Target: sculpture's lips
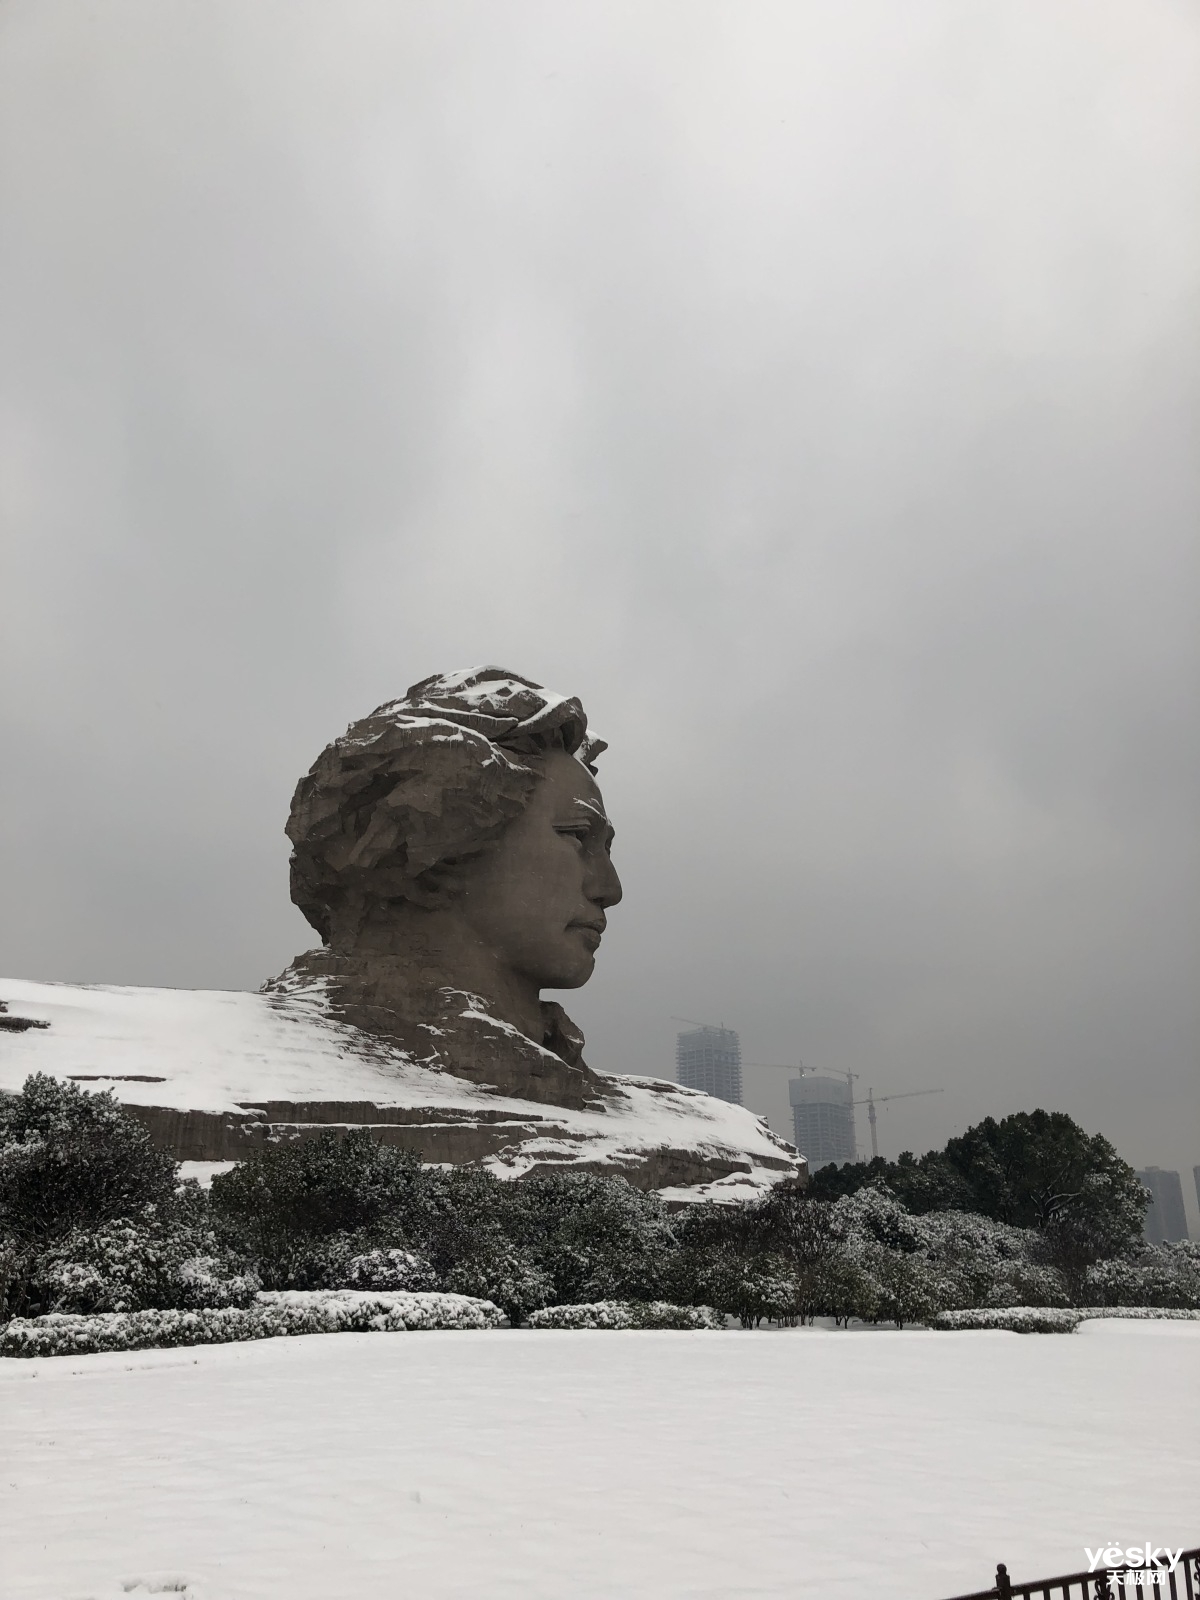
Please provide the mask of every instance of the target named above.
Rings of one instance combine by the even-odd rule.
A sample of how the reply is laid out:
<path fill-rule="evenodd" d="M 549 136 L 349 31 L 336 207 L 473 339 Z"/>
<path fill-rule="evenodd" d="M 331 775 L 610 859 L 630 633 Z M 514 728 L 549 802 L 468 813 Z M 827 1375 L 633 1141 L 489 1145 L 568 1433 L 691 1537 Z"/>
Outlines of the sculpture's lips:
<path fill-rule="evenodd" d="M 569 928 L 576 929 L 594 934 L 597 941 L 601 939 L 606 928 L 606 921 L 590 921 L 578 920 L 568 924 Z"/>

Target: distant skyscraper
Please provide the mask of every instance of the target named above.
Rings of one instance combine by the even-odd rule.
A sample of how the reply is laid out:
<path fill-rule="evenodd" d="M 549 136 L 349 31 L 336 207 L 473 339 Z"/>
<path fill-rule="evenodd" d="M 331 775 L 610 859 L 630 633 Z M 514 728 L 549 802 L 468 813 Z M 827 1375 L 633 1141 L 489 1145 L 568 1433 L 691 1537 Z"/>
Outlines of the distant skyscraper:
<path fill-rule="evenodd" d="M 1200 1209 L 1200 1164 L 1192 1168 L 1197 1198 L 1197 1205 Z"/>
<path fill-rule="evenodd" d="M 793 1110 L 795 1144 L 801 1154 L 807 1158 L 810 1172 L 833 1162 L 853 1161 L 857 1158 L 852 1091 L 848 1082 L 836 1078 L 806 1076 L 789 1082 L 789 1097 Z"/>
<path fill-rule="evenodd" d="M 734 1104 L 742 1104 L 742 1081 L 740 1039 L 734 1030 L 703 1025 L 695 1030 L 677 1035 L 677 1082 Z"/>
<path fill-rule="evenodd" d="M 1176 1172 L 1152 1166 L 1135 1174 L 1153 1196 L 1152 1202 L 1145 1214 L 1144 1233 L 1148 1242 L 1161 1244 L 1189 1238 L 1180 1175 Z"/>

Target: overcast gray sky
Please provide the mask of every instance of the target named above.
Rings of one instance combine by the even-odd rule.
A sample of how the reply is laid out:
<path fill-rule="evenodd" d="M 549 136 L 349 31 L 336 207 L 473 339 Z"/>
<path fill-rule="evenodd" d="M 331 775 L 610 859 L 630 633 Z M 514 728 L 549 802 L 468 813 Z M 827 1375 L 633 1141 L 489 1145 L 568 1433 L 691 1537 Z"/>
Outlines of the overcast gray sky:
<path fill-rule="evenodd" d="M 581 696 L 610 749 L 600 767 L 626 889 L 590 989 L 568 999 L 600 1068 L 671 1074 L 676 1013 L 737 1026 L 748 1058 L 856 1071 L 881 1094 L 944 1084 L 945 1094 L 880 1109 L 883 1153 L 930 1147 L 983 1115 L 1046 1105 L 1107 1133 L 1135 1165 L 1200 1163 L 1197 798 L 1197 283 L 1200 248 L 1200 20 L 1185 0 L 598 0 L 594 3 L 8 0 L 0 15 L 3 572 L 3 973 L 54 980 L 253 988 L 311 940 L 287 898 L 284 822 L 294 781 L 344 724 L 433 671 L 495 661 Z M 748 1098 L 786 1131 L 786 1075 L 748 1072 Z"/>

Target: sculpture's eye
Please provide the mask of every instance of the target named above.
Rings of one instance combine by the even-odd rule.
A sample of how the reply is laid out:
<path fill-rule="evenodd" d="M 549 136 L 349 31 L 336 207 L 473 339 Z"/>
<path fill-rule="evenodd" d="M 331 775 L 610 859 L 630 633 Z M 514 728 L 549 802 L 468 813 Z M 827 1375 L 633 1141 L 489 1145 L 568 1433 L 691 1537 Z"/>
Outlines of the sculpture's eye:
<path fill-rule="evenodd" d="M 555 832 L 562 836 L 574 838 L 581 846 L 586 842 L 591 830 L 589 825 L 585 823 L 571 823 L 555 826 Z"/>

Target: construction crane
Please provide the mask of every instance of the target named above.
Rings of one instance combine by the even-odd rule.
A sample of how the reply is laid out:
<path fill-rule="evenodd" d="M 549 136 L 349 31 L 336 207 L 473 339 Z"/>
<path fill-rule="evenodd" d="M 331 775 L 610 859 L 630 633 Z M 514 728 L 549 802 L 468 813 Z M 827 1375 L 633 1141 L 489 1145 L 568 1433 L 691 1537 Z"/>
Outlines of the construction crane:
<path fill-rule="evenodd" d="M 670 1020 L 680 1021 L 702 1029 L 722 1032 L 727 1031 L 723 1023 L 719 1024 L 714 1024 L 703 1022 L 699 1022 L 694 1019 L 689 1019 L 677 1016 L 672 1016 Z"/>
<path fill-rule="evenodd" d="M 943 1087 L 919 1091 L 913 1091 L 875 1098 L 873 1088 L 869 1088 L 868 1095 L 865 1100 L 852 1101 L 852 1105 L 867 1104 L 873 1159 L 878 1158 L 878 1149 L 875 1106 L 889 1101 L 945 1092 Z"/>
<path fill-rule="evenodd" d="M 873 1088 L 869 1088 L 866 1099 L 851 1100 L 850 1106 L 867 1105 L 871 1137 L 872 1157 L 878 1158 L 877 1119 L 875 1109 L 876 1105 L 899 1099 L 945 1092 L 943 1087 L 918 1091 L 914 1091 L 880 1097 L 874 1097 Z M 745 1065 L 766 1070 L 783 1070 L 801 1074 L 816 1070 L 801 1064 L 745 1063 Z M 853 1097 L 853 1081 L 861 1075 L 848 1070 L 845 1074 L 851 1095 Z"/>
<path fill-rule="evenodd" d="M 801 1063 L 787 1064 L 746 1062 L 742 1065 L 767 1070 L 783 1070 L 799 1074 L 816 1072 L 816 1068 L 808 1067 Z M 847 1078 L 848 1086 L 853 1096 L 853 1080 L 859 1077 L 859 1073 L 847 1071 L 842 1074 Z"/>

